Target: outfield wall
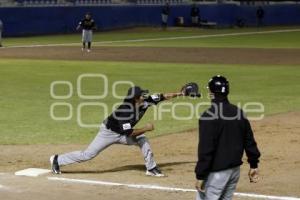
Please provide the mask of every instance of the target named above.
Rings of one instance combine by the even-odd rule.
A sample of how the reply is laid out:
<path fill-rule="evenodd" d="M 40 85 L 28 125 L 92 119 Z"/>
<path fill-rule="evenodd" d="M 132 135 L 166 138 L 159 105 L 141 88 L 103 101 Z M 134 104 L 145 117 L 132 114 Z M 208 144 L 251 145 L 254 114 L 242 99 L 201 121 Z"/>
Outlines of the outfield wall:
<path fill-rule="evenodd" d="M 86 12 L 91 12 L 100 30 L 104 30 L 128 27 L 137 26 L 160 26 L 161 20 L 160 12 L 163 6 L 157 5 L 106 5 L 108 6 L 78 7 L 24 7 L 0 8 L 0 18 L 4 24 L 4 36 L 17 36 L 47 34 L 70 33 L 77 31 L 75 29 L 79 21 Z M 256 26 L 256 11 L 257 7 L 250 6 L 227 5 L 200 5 L 201 18 L 210 21 L 217 22 L 219 26 L 234 26 L 239 18 L 248 26 Z M 300 5 L 271 5 L 264 6 L 265 14 L 264 25 L 300 25 Z M 190 24 L 190 11 L 191 5 L 172 5 L 169 26 L 175 25 L 175 18 L 179 16 L 183 16 L 187 25 Z"/>

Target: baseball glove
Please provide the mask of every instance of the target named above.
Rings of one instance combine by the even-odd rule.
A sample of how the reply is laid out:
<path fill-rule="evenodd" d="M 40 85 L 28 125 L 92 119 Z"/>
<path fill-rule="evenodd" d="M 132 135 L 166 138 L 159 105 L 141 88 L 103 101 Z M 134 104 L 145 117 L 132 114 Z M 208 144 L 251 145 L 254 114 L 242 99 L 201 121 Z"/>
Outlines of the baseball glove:
<path fill-rule="evenodd" d="M 187 84 L 183 86 L 181 91 L 183 92 L 184 96 L 199 97 L 201 97 L 201 92 L 200 94 L 199 88 L 197 83 L 191 82 L 192 83 L 187 83 Z"/>

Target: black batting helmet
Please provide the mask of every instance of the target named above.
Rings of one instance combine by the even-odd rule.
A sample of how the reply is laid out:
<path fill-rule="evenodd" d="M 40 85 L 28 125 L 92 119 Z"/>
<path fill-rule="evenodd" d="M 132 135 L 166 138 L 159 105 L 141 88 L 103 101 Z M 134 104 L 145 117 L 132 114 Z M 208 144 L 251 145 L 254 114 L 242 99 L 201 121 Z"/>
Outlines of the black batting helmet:
<path fill-rule="evenodd" d="M 214 76 L 209 80 L 208 85 L 208 87 L 209 89 L 212 93 L 221 95 L 226 96 L 229 94 L 229 83 L 225 77 L 220 75 L 216 75 L 218 76 Z"/>

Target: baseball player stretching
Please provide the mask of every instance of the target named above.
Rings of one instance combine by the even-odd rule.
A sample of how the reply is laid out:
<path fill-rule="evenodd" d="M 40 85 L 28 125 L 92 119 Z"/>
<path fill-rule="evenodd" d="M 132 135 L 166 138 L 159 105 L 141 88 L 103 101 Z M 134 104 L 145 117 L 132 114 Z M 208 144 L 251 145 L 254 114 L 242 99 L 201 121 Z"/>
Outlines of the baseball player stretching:
<path fill-rule="evenodd" d="M 91 18 L 91 14 L 90 13 L 86 13 L 85 18 L 80 21 L 76 29 L 78 29 L 76 30 L 82 29 L 82 51 L 84 51 L 86 47 L 86 42 L 88 46 L 87 48 L 87 52 L 90 52 L 91 50 L 91 46 L 92 40 L 93 30 L 96 30 L 96 26 L 95 21 Z"/>
<path fill-rule="evenodd" d="M 136 145 L 140 148 L 144 158 L 146 167 L 146 175 L 160 177 L 164 176 L 157 166 L 156 162 L 154 160 L 152 151 L 149 143 L 144 133 L 154 130 L 153 124 L 149 123 L 143 128 L 134 128 L 135 126 L 143 116 L 147 110 L 151 105 L 155 105 L 164 100 L 167 100 L 184 94 L 183 92 L 152 95 L 148 95 L 148 91 L 144 90 L 137 86 L 129 88 L 127 96 L 122 103 L 110 116 L 105 119 L 101 125 L 98 133 L 94 139 L 86 149 L 82 151 L 76 151 L 64 154 L 51 156 L 50 161 L 53 173 L 57 174 L 61 174 L 60 167 L 62 166 L 87 161 L 97 156 L 102 151 L 113 144 Z"/>

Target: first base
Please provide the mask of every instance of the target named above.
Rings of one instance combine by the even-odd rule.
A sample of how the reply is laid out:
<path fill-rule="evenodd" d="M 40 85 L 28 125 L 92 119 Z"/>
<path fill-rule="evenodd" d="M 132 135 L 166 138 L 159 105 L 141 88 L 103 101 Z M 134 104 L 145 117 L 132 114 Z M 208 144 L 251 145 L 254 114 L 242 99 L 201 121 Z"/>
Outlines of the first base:
<path fill-rule="evenodd" d="M 16 177 L 17 176 L 23 176 L 36 177 L 40 175 L 46 174 L 51 172 L 52 171 L 47 169 L 33 168 L 29 168 L 27 169 L 22 170 L 15 172 Z"/>

